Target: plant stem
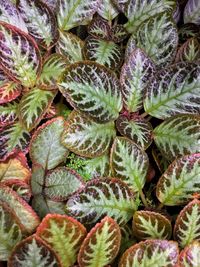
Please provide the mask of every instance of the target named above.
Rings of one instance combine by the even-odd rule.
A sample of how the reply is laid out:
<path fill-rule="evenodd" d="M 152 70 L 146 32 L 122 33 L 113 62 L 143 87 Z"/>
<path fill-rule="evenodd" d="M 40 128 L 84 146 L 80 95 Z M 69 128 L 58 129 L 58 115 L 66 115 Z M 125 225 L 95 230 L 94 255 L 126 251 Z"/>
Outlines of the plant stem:
<path fill-rule="evenodd" d="M 149 114 L 145 112 L 139 116 L 143 117 L 141 118 L 144 118 Z"/>
<path fill-rule="evenodd" d="M 164 204 L 162 203 L 160 203 L 157 208 L 157 210 L 161 210 L 163 208 Z"/>
<path fill-rule="evenodd" d="M 148 204 L 145 196 L 142 190 L 139 191 L 139 192 L 141 199 L 143 203 L 146 208 L 148 207 Z"/>

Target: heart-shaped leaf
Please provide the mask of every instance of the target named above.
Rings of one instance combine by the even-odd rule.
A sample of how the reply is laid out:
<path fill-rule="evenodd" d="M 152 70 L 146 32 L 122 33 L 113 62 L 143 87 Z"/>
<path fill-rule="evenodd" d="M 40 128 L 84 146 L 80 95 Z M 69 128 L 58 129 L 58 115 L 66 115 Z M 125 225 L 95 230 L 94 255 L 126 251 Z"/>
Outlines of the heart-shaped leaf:
<path fill-rule="evenodd" d="M 200 25 L 200 2 L 197 0 L 188 0 L 188 1 L 185 7 L 184 12 L 184 23 L 192 23 Z"/>
<path fill-rule="evenodd" d="M 140 49 L 138 48 L 133 51 L 126 61 L 122 68 L 120 76 L 120 82 L 122 89 L 123 99 L 125 108 L 130 112 L 135 112 L 142 108 L 143 108 L 143 101 L 144 93 L 146 89 L 149 79 L 155 75 L 155 66 L 151 59 Z"/>
<path fill-rule="evenodd" d="M 43 168 L 47 170 L 55 168 L 58 165 L 66 158 L 69 152 L 68 151 L 61 143 L 60 141 L 61 135 L 64 129 L 64 119 L 61 117 L 57 117 L 40 126 L 34 134 L 31 141 L 30 148 L 30 152 L 31 160 L 36 163 L 40 164 Z"/>
<path fill-rule="evenodd" d="M 38 235 L 51 246 L 61 259 L 61 263 L 63 267 L 70 267 L 76 262 L 79 249 L 87 233 L 85 227 L 80 223 L 76 220 L 70 217 L 64 215 L 52 214 L 45 217 L 40 225 L 37 229 L 37 235 Z"/>
<path fill-rule="evenodd" d="M 194 241 L 189 245 L 180 253 L 179 260 L 179 267 L 198 267 L 200 264 L 200 242 L 198 241 Z"/>
<path fill-rule="evenodd" d="M 109 21 L 112 21 L 119 13 L 117 9 L 111 0 L 102 0 L 100 5 L 97 11 L 100 16 Z"/>
<path fill-rule="evenodd" d="M 123 137 L 116 137 L 113 144 L 111 152 L 111 168 L 113 176 L 121 179 L 128 184 L 131 189 L 135 192 L 141 192 L 146 180 L 146 176 L 148 171 L 149 163 L 148 157 L 146 153 L 134 143 L 128 139 Z"/>
<path fill-rule="evenodd" d="M 176 62 L 185 61 L 191 62 L 194 61 L 198 61 L 196 60 L 200 59 L 200 44 L 196 38 L 190 38 L 181 46 L 177 52 L 176 58 Z"/>
<path fill-rule="evenodd" d="M 13 103 L 8 103 L 0 106 L 0 127 L 3 127 L 11 124 L 15 122 L 18 117 L 17 110 L 18 112 L 18 103 L 16 102 L 11 102 Z"/>
<path fill-rule="evenodd" d="M 100 219 L 107 215 L 108 215 L 118 222 L 118 224 L 123 225 L 127 223 L 132 216 L 134 212 L 137 208 L 135 197 L 127 185 L 118 179 L 100 178 L 102 179 L 93 179 L 86 183 L 85 187 L 77 193 L 70 197 L 67 203 L 67 215 L 74 217 L 82 223 L 89 225 L 93 225 Z"/>
<path fill-rule="evenodd" d="M 40 71 L 40 67 L 41 61 L 39 51 L 37 45 L 33 39 L 28 35 L 17 28 L 13 26 L 0 22 L 0 33 L 1 37 L 0 42 L 0 67 L 4 69 L 7 74 L 12 78 L 16 80 L 21 82 L 23 86 L 28 87 L 33 87 L 36 81 L 38 72 Z"/>
<path fill-rule="evenodd" d="M 78 63 L 72 64 L 68 67 L 67 67 L 59 84 L 61 93 L 65 96 L 69 103 L 76 109 L 78 109 L 95 120 L 102 123 L 114 120 L 118 117 L 119 112 L 122 108 L 122 102 L 119 82 L 116 76 L 113 72 L 101 65 L 97 63 L 90 61 L 83 61 Z"/>
<path fill-rule="evenodd" d="M 157 118 L 164 119 L 177 114 L 200 114 L 199 100 L 200 102 L 200 68 L 198 64 L 194 63 L 178 63 L 159 72 L 151 81 L 147 87 L 147 90 L 144 101 L 145 112 Z"/>
<path fill-rule="evenodd" d="M 179 245 L 183 248 L 188 245 L 194 240 L 199 240 L 200 238 L 200 201 L 196 199 L 195 199 L 186 206 L 184 208 L 179 214 L 176 220 L 175 226 L 174 229 L 174 238 L 179 244 Z"/>
<path fill-rule="evenodd" d="M 113 219 L 109 217 L 105 217 L 101 222 L 95 225 L 88 234 L 84 240 L 81 246 L 78 257 L 78 262 L 80 267 L 98 266 L 105 266 L 113 261 L 117 255 L 120 247 L 121 238 L 121 234 L 120 229 L 117 223 Z"/>
<path fill-rule="evenodd" d="M 170 239 L 172 233 L 172 229 L 171 222 L 166 217 L 161 214 L 151 211 L 136 211 L 133 217 L 133 221 L 132 225 L 134 234 L 139 240 L 154 239 Z"/>
<path fill-rule="evenodd" d="M 158 182 L 156 190 L 156 194 L 161 203 L 165 205 L 172 206 L 184 204 L 189 200 L 193 198 L 193 194 L 200 193 L 200 188 L 199 186 L 200 182 L 200 178 L 199 174 L 200 170 L 200 154 L 194 154 L 185 156 L 179 158 L 172 163 L 165 172 L 160 178 Z"/>
<path fill-rule="evenodd" d="M 100 156 L 106 153 L 112 141 L 116 134 L 115 128 L 114 126 L 114 122 L 111 122 L 103 124 L 99 124 L 89 119 L 84 115 L 75 111 L 73 111 L 68 117 L 62 137 L 62 141 L 63 145 L 67 147 L 71 151 L 81 156 L 92 158 L 95 157 Z"/>
<path fill-rule="evenodd" d="M 199 139 L 200 141 L 200 116 L 192 115 L 179 115 L 170 118 L 166 120 L 154 129 L 153 133 L 154 141 L 164 157 L 171 161 L 177 157 L 182 156 L 188 154 L 196 153 L 200 152 Z"/>
<path fill-rule="evenodd" d="M 179 252 L 178 247 L 176 242 L 164 240 L 146 240 L 148 241 L 141 242 L 135 245 L 134 245 L 125 252 L 122 257 L 119 264 L 119 267 L 130 267 L 128 266 L 136 267 L 140 266 L 157 267 L 175 267 L 178 262 L 178 258 Z"/>

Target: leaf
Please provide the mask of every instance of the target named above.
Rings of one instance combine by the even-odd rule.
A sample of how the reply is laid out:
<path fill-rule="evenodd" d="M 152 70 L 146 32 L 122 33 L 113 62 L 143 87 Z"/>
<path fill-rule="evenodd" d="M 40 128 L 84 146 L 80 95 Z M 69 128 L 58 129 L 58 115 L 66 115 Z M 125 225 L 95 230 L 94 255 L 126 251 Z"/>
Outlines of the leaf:
<path fill-rule="evenodd" d="M 113 72 L 101 65 L 97 63 L 90 61 L 83 61 L 76 64 L 72 64 L 68 67 L 67 67 L 59 84 L 59 88 L 62 94 L 65 96 L 67 100 L 74 108 L 79 110 L 98 122 L 102 123 L 114 120 L 119 116 L 119 112 L 122 108 L 122 102 L 119 82 L 117 78 Z"/>
<path fill-rule="evenodd" d="M 84 41 L 83 41 L 77 36 L 69 32 L 61 32 L 60 30 L 60 37 L 56 45 L 56 52 L 64 56 L 69 63 L 73 63 L 78 61 L 82 61 L 83 59 L 82 50 L 84 45 Z"/>
<path fill-rule="evenodd" d="M 185 24 L 184 24 L 180 27 L 178 32 L 179 34 L 179 39 L 180 43 L 184 43 L 185 42 L 190 38 L 197 38 L 198 40 L 199 34 L 199 26 L 193 23 L 187 23 Z"/>
<path fill-rule="evenodd" d="M 200 242 L 196 241 L 194 241 L 186 247 L 185 248 L 180 254 L 179 259 L 180 263 L 180 267 L 198 267 L 200 263 Z"/>
<path fill-rule="evenodd" d="M 102 40 L 94 37 L 88 37 L 86 40 L 84 48 L 84 54 L 86 59 L 94 61 L 111 69 L 114 69 L 119 68 L 122 62 L 122 52 L 120 46 L 111 41 Z"/>
<path fill-rule="evenodd" d="M 200 94 L 200 69 L 197 63 L 179 63 L 159 72 L 151 82 L 149 83 L 144 101 L 145 112 L 157 118 L 164 119 L 177 114 L 199 114 L 200 112 L 199 104 Z"/>
<path fill-rule="evenodd" d="M 119 131 L 122 136 L 126 137 L 137 144 L 139 146 L 144 149 L 147 149 L 150 145 L 152 141 L 152 133 L 153 129 L 151 123 L 146 121 L 146 120 L 139 116 L 134 118 L 121 114 L 116 121 L 116 126 L 118 131 Z"/>
<path fill-rule="evenodd" d="M 3 127 L 9 125 L 13 123 L 17 120 L 18 114 L 17 115 L 18 103 L 16 102 L 11 102 L 13 103 L 8 103 L 0 106 L 0 127 Z"/>
<path fill-rule="evenodd" d="M 82 223 L 86 225 L 92 225 L 102 218 L 108 215 L 114 219 L 119 225 L 123 225 L 127 223 L 132 216 L 133 212 L 138 208 L 135 201 L 135 197 L 127 185 L 118 179 L 100 178 L 102 179 L 93 179 L 86 183 L 85 187 L 77 193 L 70 197 L 67 203 L 67 215 L 74 217 Z"/>
<path fill-rule="evenodd" d="M 32 233 L 40 223 L 39 219 L 37 215 L 29 205 L 23 199 L 18 196 L 18 194 L 8 187 L 1 184 L 0 189 L 0 201 L 4 203 L 8 206 L 20 223 L 24 232 L 28 233 Z"/>
<path fill-rule="evenodd" d="M 20 197 L 28 203 L 29 203 L 30 199 L 31 199 L 32 193 L 30 187 L 30 185 L 23 181 L 15 179 L 11 180 L 9 180 L 1 183 L 1 185 L 4 185 L 9 187 L 19 195 L 19 197 Z"/>
<path fill-rule="evenodd" d="M 154 141 L 164 157 L 171 161 L 177 157 L 182 156 L 188 154 L 196 153 L 200 152 L 199 142 L 200 138 L 200 116 L 192 115 L 177 115 L 166 120 L 154 129 L 153 133 Z"/>
<path fill-rule="evenodd" d="M 50 106 L 55 96 L 55 92 L 40 89 L 36 87 L 24 94 L 20 102 L 19 108 L 20 118 L 22 122 L 26 129 L 30 131 L 38 125 Z"/>
<path fill-rule="evenodd" d="M 200 4 L 198 0 L 188 0 L 188 1 L 185 7 L 184 12 L 184 23 L 193 23 L 199 25 L 200 25 Z"/>
<path fill-rule="evenodd" d="M 128 184 L 129 187 L 135 192 L 141 192 L 142 189 L 146 181 L 146 176 L 148 171 L 149 163 L 147 154 L 134 143 L 128 139 L 123 137 L 116 137 L 113 144 L 111 151 L 111 158 L 110 160 L 112 173 L 114 177 L 121 179 Z"/>
<path fill-rule="evenodd" d="M 199 183 L 200 183 L 199 179 L 200 179 L 199 173 L 200 169 L 200 154 L 193 154 L 191 155 L 183 156 L 174 161 L 168 168 L 160 178 L 157 185 L 156 192 L 157 197 L 162 204 L 169 206 L 181 205 L 186 203 L 193 198 L 193 194 L 200 193 Z"/>
<path fill-rule="evenodd" d="M 102 0 L 97 11 L 98 14 L 105 19 L 109 21 L 112 21 L 119 13 L 117 9 L 114 5 L 112 1 L 110 0 Z"/>
<path fill-rule="evenodd" d="M 49 8 L 54 12 L 55 12 L 57 7 L 57 2 L 59 1 L 55 0 L 42 0 L 42 2 L 46 3 L 46 6 L 47 4 Z"/>
<path fill-rule="evenodd" d="M 200 59 L 200 44 L 196 38 L 191 38 L 187 40 L 179 49 L 176 56 L 176 62 L 182 61 L 185 62 L 185 61 L 190 62 L 195 61 L 199 59 Z"/>
<path fill-rule="evenodd" d="M 71 151 L 81 156 L 87 157 L 91 158 L 101 156 L 107 152 L 112 141 L 116 134 L 115 128 L 114 126 L 114 122 L 111 122 L 103 124 L 99 124 L 89 119 L 84 115 L 76 111 L 72 111 L 68 117 L 65 127 L 64 131 L 61 138 L 62 144 L 66 147 Z"/>
<path fill-rule="evenodd" d="M 61 144 L 60 139 L 62 133 L 64 129 L 64 119 L 61 117 L 57 117 L 45 123 L 36 130 L 32 138 L 30 146 L 30 156 L 32 161 L 39 164 L 46 170 L 52 169 L 54 168 L 62 162 L 64 161 L 68 154 L 69 153 L 67 149 Z"/>
<path fill-rule="evenodd" d="M 125 108 L 130 112 L 135 112 L 143 108 L 143 101 L 144 95 L 147 85 L 149 81 L 155 74 L 155 66 L 151 59 L 140 49 L 138 48 L 133 51 L 126 61 L 122 68 L 120 76 L 120 82 L 122 89 L 123 99 Z"/>
<path fill-rule="evenodd" d="M 38 48 L 34 40 L 28 35 L 17 28 L 1 22 L 0 25 L 0 33 L 1 37 L 0 42 L 0 67 L 13 79 L 21 82 L 23 86 L 28 87 L 34 87 L 40 68 L 41 60 Z"/>
<path fill-rule="evenodd" d="M 56 201 L 63 201 L 68 199 L 71 194 L 72 194 L 79 189 L 84 185 L 82 178 L 73 170 L 65 167 L 59 167 L 47 173 L 45 177 L 45 183 L 44 194 L 50 199 Z"/>
<path fill-rule="evenodd" d="M 134 234 L 139 240 L 154 239 L 170 239 L 172 232 L 172 228 L 171 223 L 168 218 L 159 213 L 151 211 L 147 211 L 143 210 L 145 211 L 137 211 L 134 213 L 132 225 Z"/>
<path fill-rule="evenodd" d="M 127 38 L 128 34 L 128 33 L 125 28 L 124 25 L 120 24 L 119 24 L 115 25 L 115 26 L 111 28 L 111 33 L 113 42 L 119 43 L 123 41 Z"/>
<path fill-rule="evenodd" d="M 130 266 L 135 267 L 141 266 L 156 267 L 175 267 L 178 262 L 178 257 L 179 253 L 177 243 L 173 241 L 161 240 L 146 240 L 148 241 L 141 242 L 129 248 L 123 255 L 120 261 L 119 266 L 120 267 L 126 267 Z"/>
<path fill-rule="evenodd" d="M 125 251 L 127 249 L 133 245 L 137 243 L 137 242 L 133 234 L 132 228 L 131 228 L 129 224 L 127 224 L 125 225 L 121 227 L 120 226 L 121 234 L 121 241 L 120 250 L 118 255 L 117 260 L 119 260 L 118 257 L 122 255 Z"/>
<path fill-rule="evenodd" d="M 161 13 L 147 20 L 140 25 L 136 33 L 131 36 L 135 41 L 137 47 L 143 49 L 145 52 L 152 60 L 158 68 L 166 66 L 171 64 L 175 58 L 178 42 L 178 33 L 174 22 L 171 17 L 168 13 Z"/>
<path fill-rule="evenodd" d="M 176 220 L 176 221 L 174 229 L 174 238 L 179 244 L 182 248 L 183 248 L 188 245 L 194 240 L 199 240 L 200 238 L 200 224 L 199 226 L 200 220 L 200 201 L 196 199 L 183 208 L 183 209 L 179 214 Z"/>
<path fill-rule="evenodd" d="M 37 235 L 41 237 L 45 242 L 47 242 L 58 255 L 61 261 L 62 267 L 69 267 L 73 265 L 76 261 L 79 249 L 87 233 L 85 227 L 76 220 L 70 217 L 64 215 L 52 214 L 45 217 L 40 225 L 37 229 Z"/>
<path fill-rule="evenodd" d="M 111 30 L 107 20 L 102 18 L 101 16 L 97 15 L 95 16 L 94 16 L 92 21 L 91 22 L 88 26 L 88 33 L 93 37 L 95 37 L 104 40 L 110 40 L 110 32 Z"/>
<path fill-rule="evenodd" d="M 33 267 L 37 266 L 44 267 L 61 267 L 60 261 L 55 252 L 40 238 L 36 235 L 33 235 L 28 237 L 16 245 L 16 246 L 13 250 L 8 262 L 8 267 L 28 267 L 26 266 Z"/>
<path fill-rule="evenodd" d="M 68 1 L 58 0 L 57 17 L 58 25 L 60 30 L 65 31 L 67 31 L 79 25 L 84 25 L 88 24 L 90 20 L 91 20 L 93 15 L 97 10 L 99 6 L 100 2 L 99 0 L 70 0 Z"/>
<path fill-rule="evenodd" d="M 128 2 L 128 5 L 126 9 L 125 7 L 125 15 L 127 16 L 128 20 L 128 21 L 125 26 L 128 31 L 132 33 L 136 31 L 138 27 L 139 26 L 146 20 L 152 17 L 153 16 L 163 12 L 171 12 L 175 6 L 176 2 L 173 0 L 153 0 L 149 1 L 145 0 L 141 0 L 141 1 L 123 1 L 126 5 L 126 2 Z M 122 2 L 121 0 L 114 0 L 119 3 Z"/>
<path fill-rule="evenodd" d="M 120 229 L 117 223 L 110 217 L 106 217 L 100 221 L 102 222 L 96 224 L 87 235 L 82 244 L 78 256 L 78 262 L 80 267 L 99 266 L 105 266 L 113 261 L 117 255 L 120 247 L 121 238 L 121 234 Z"/>
<path fill-rule="evenodd" d="M 169 159 L 168 159 L 164 157 L 163 156 L 159 150 L 158 148 L 154 147 L 153 147 L 152 151 L 152 155 L 155 162 L 161 174 L 166 171 L 166 170 L 168 167 L 170 163 Z"/>

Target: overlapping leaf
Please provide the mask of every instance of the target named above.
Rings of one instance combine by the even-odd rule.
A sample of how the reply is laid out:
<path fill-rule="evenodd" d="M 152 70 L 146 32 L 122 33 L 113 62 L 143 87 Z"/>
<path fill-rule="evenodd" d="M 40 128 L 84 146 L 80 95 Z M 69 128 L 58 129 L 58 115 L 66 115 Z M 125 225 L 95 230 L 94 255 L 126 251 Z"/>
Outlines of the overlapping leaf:
<path fill-rule="evenodd" d="M 120 226 L 121 234 L 121 242 L 119 254 L 118 256 L 121 256 L 125 251 L 126 250 L 133 245 L 137 243 L 137 242 L 133 234 L 133 231 L 130 225 L 128 224 L 125 225 L 121 227 Z M 118 257 L 117 258 L 118 260 Z"/>
<path fill-rule="evenodd" d="M 18 117 L 17 110 L 18 110 L 18 106 L 17 102 L 11 102 L 13 103 L 8 103 L 0 106 L 0 127 L 6 126 L 15 122 Z"/>
<path fill-rule="evenodd" d="M 100 16 L 94 16 L 93 20 L 91 22 L 88 27 L 88 32 L 91 36 L 104 40 L 110 40 L 110 27 L 107 20 L 104 19 Z"/>
<path fill-rule="evenodd" d="M 31 189 L 33 196 L 37 195 L 41 195 L 43 194 L 45 178 L 45 171 L 43 167 L 38 164 L 36 166 L 35 163 L 32 167 L 31 185 Z"/>
<path fill-rule="evenodd" d="M 84 240 L 81 246 L 78 257 L 78 262 L 80 267 L 105 266 L 113 261 L 113 260 L 117 255 L 120 247 L 121 235 L 120 229 L 117 223 L 113 219 L 109 217 L 105 217 L 101 222 L 95 225 Z"/>
<path fill-rule="evenodd" d="M 71 65 L 66 69 L 61 80 L 59 84 L 61 93 L 65 96 L 72 106 L 76 109 L 78 109 L 95 120 L 99 122 L 107 122 L 116 119 L 122 107 L 122 102 L 119 82 L 114 73 L 100 64 L 90 61 L 83 61 Z"/>
<path fill-rule="evenodd" d="M 200 242 L 198 241 L 194 241 L 183 250 L 180 254 L 179 261 L 180 265 L 178 266 L 183 267 L 198 267 L 200 264 Z"/>
<path fill-rule="evenodd" d="M 200 44 L 196 38 L 191 38 L 185 42 L 179 49 L 177 52 L 176 58 L 176 62 L 183 61 L 189 61 L 187 62 L 198 61 L 196 60 L 200 59 Z"/>
<path fill-rule="evenodd" d="M 162 154 L 157 147 L 153 147 L 152 151 L 152 155 L 157 166 L 161 174 L 162 173 L 168 168 L 168 167 L 170 163 L 169 159 L 165 158 Z"/>
<path fill-rule="evenodd" d="M 188 1 L 185 7 L 184 12 L 184 23 L 194 23 L 200 25 L 200 2 L 197 0 L 188 0 Z"/>
<path fill-rule="evenodd" d="M 71 151 L 79 155 L 91 158 L 95 157 L 100 156 L 106 153 L 110 145 L 112 140 L 116 134 L 114 124 L 114 122 L 111 122 L 103 124 L 99 124 L 89 119 L 84 115 L 75 111 L 73 111 L 68 117 L 67 121 L 62 137 L 62 144 L 65 146 Z"/>
<path fill-rule="evenodd" d="M 112 21 L 119 13 L 117 9 L 111 0 L 102 0 L 100 5 L 97 11 L 100 16 L 109 21 Z"/>
<path fill-rule="evenodd" d="M 193 198 L 193 194 L 200 193 L 200 188 L 199 186 L 200 182 L 200 178 L 199 174 L 200 170 L 200 154 L 194 154 L 185 156 L 179 158 L 172 163 L 160 178 L 157 185 L 156 194 L 161 203 L 166 205 L 171 206 L 179 205 L 187 203 L 188 200 Z"/>
<path fill-rule="evenodd" d="M 16 179 L 12 179 L 14 180 L 10 180 L 3 182 L 1 182 L 1 185 L 4 185 L 9 187 L 14 191 L 24 200 L 25 200 L 28 204 L 31 198 L 32 194 L 31 190 L 30 185 L 23 181 Z"/>
<path fill-rule="evenodd" d="M 57 2 L 59 1 L 55 0 L 42 0 L 42 2 L 46 3 L 50 9 L 54 11 L 55 13 L 57 6 Z"/>

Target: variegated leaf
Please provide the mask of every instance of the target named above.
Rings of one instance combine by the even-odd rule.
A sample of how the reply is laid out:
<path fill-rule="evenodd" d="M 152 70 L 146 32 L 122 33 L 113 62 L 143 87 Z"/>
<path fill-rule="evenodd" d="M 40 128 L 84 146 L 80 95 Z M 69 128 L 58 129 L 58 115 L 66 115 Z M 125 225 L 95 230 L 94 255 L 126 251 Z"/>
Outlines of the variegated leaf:
<path fill-rule="evenodd" d="M 152 141 L 152 133 L 153 129 L 151 123 L 146 121 L 146 120 L 139 116 L 134 118 L 121 114 L 116 121 L 116 126 L 118 130 L 122 136 L 126 137 L 136 143 L 136 144 L 144 149 L 147 149 L 150 145 Z"/>
<path fill-rule="evenodd" d="M 186 206 L 184 208 L 179 214 L 176 220 L 175 226 L 174 229 L 174 238 L 179 244 L 179 245 L 183 248 L 188 245 L 194 240 L 199 240 L 200 238 L 200 201 L 196 199 L 195 199 Z"/>
<path fill-rule="evenodd" d="M 111 30 L 107 20 L 103 19 L 101 16 L 97 15 L 96 15 L 91 22 L 88 27 L 88 32 L 91 36 L 104 40 L 110 40 L 110 32 Z"/>
<path fill-rule="evenodd" d="M 119 43 L 123 41 L 127 38 L 128 34 L 128 33 L 125 28 L 122 24 L 118 24 L 114 26 L 111 29 L 111 35 L 113 42 Z"/>
<path fill-rule="evenodd" d="M 22 17 L 24 20 L 28 29 L 30 35 L 41 44 L 45 47 L 49 48 L 54 45 L 57 40 L 59 36 L 57 28 L 55 16 L 54 15 L 50 8 L 42 2 L 41 1 L 23 0 L 18 0 L 18 8 Z"/>
<path fill-rule="evenodd" d="M 166 171 L 166 170 L 168 167 L 170 163 L 169 159 L 165 158 L 156 146 L 154 147 L 153 147 L 152 151 L 152 155 L 155 162 L 161 174 Z"/>
<path fill-rule="evenodd" d="M 20 197 L 28 203 L 29 203 L 30 199 L 31 199 L 32 193 L 30 187 L 30 185 L 23 181 L 16 179 L 12 179 L 14 180 L 10 180 L 3 182 L 1 182 L 1 185 L 5 185 L 5 186 L 9 187 L 18 194 L 19 198 Z"/>
<path fill-rule="evenodd" d="M 200 265 L 200 242 L 198 241 L 194 241 L 186 247 L 185 248 L 180 254 L 179 259 L 179 267 L 199 267 Z"/>
<path fill-rule="evenodd" d="M 0 67 L 4 69 L 7 74 L 12 78 L 16 80 L 21 82 L 23 86 L 28 87 L 33 87 L 36 81 L 39 70 L 40 72 L 40 67 L 41 61 L 39 51 L 37 46 L 34 40 L 28 35 L 17 28 L 8 24 L 0 23 L 0 33 L 1 37 L 0 42 Z"/>
<path fill-rule="evenodd" d="M 161 214 L 151 211 L 137 211 L 134 213 L 132 225 L 134 234 L 139 240 L 154 239 L 170 239 L 172 232 L 172 228 L 171 223 L 168 218 L 167 218 Z"/>
<path fill-rule="evenodd" d="M 200 59 L 200 44 L 196 38 L 191 38 L 185 42 L 179 49 L 176 56 L 176 62 L 184 61 L 193 62 L 191 61 L 196 61 Z"/>
<path fill-rule="evenodd" d="M 109 68 L 113 70 L 114 69 L 119 68 L 121 64 L 123 59 L 122 56 L 122 51 L 120 47 L 118 45 L 111 41 L 102 40 L 94 37 L 88 37 L 86 40 L 84 48 L 84 54 L 86 59 L 94 61 Z"/>
<path fill-rule="evenodd" d="M 96 224 L 87 235 L 82 244 L 78 256 L 78 262 L 80 267 L 84 267 L 105 266 L 111 263 L 117 255 L 120 247 L 121 238 L 121 234 L 120 229 L 117 223 L 110 217 L 106 217 L 100 221 L 102 222 Z"/>
<path fill-rule="evenodd" d="M 90 20 L 91 20 L 93 15 L 97 10 L 99 6 L 100 2 L 99 0 L 67 0 L 69 1 L 62 0 L 58 0 L 57 17 L 58 24 L 59 28 L 63 31 L 67 31 L 79 25 L 84 25 L 88 24 Z"/>
<path fill-rule="evenodd" d="M 37 164 L 33 164 L 32 169 L 31 184 L 31 189 L 33 196 L 40 195 L 44 194 L 43 193 L 45 180 L 45 171 L 43 167 L 41 165 Z"/>
<path fill-rule="evenodd" d="M 113 177 L 119 178 L 126 182 L 131 189 L 135 192 L 141 192 L 142 189 L 146 181 L 146 176 L 148 171 L 149 163 L 148 157 L 146 153 L 133 142 L 126 138 L 122 137 L 116 137 L 113 144 L 111 152 L 111 168 Z"/>
<path fill-rule="evenodd" d="M 161 152 L 164 157 L 171 161 L 177 157 L 188 154 L 200 152 L 200 116 L 192 115 L 178 115 L 170 118 L 166 120 L 154 129 L 153 134 L 154 140 L 158 148 Z"/>
<path fill-rule="evenodd" d="M 147 85 L 149 81 L 155 74 L 155 66 L 153 62 L 142 50 L 138 48 L 133 51 L 126 61 L 122 68 L 120 76 L 120 82 L 122 89 L 123 99 L 125 108 L 130 112 L 135 112 L 142 108 L 143 108 L 143 101 L 144 95 Z"/>
<path fill-rule="evenodd" d="M 84 41 L 83 41 L 77 36 L 69 32 L 62 32 L 61 30 L 60 35 L 60 37 L 56 45 L 56 52 L 64 56 L 69 63 L 73 63 L 78 61 L 82 61 L 83 59 L 82 50 L 84 45 Z"/>
<path fill-rule="evenodd" d="M 77 193 L 70 197 L 67 202 L 66 209 L 68 215 L 74 217 L 82 223 L 86 225 L 92 225 L 105 216 L 108 215 L 118 222 L 119 225 L 123 225 L 127 223 L 132 216 L 134 212 L 137 208 L 137 204 L 134 195 L 127 185 L 118 179 L 103 178 L 99 179 L 93 179 L 86 183 L 85 187 Z"/>
<path fill-rule="evenodd" d="M 126 250 L 133 245 L 137 243 L 137 241 L 134 236 L 133 233 L 131 226 L 128 224 L 125 225 L 121 227 L 120 226 L 121 234 L 121 241 L 120 250 L 117 258 L 119 261 L 118 257 L 122 255 L 125 251 Z"/>
<path fill-rule="evenodd" d="M 178 258 L 179 252 L 178 248 L 177 243 L 173 241 L 161 240 L 148 240 L 143 242 L 141 242 L 129 248 L 123 255 L 120 261 L 119 266 L 120 267 L 136 267 L 140 266 L 151 267 L 173 267 L 177 266 L 178 262 Z"/>
<path fill-rule="evenodd" d="M 55 12 L 57 7 L 58 1 L 59 0 L 42 0 L 42 2 L 46 3 L 46 6 L 47 4 L 49 8 Z"/>
<path fill-rule="evenodd" d="M 61 267 L 61 264 L 59 259 L 55 252 L 40 238 L 36 235 L 32 235 L 17 244 L 12 252 L 8 262 L 8 267 L 36 267 L 34 266 L 43 267 Z"/>
<path fill-rule="evenodd" d="M 30 156 L 32 161 L 39 164 L 45 169 L 47 170 L 55 168 L 58 165 L 66 158 L 69 152 L 68 151 L 61 143 L 60 141 L 61 135 L 64 129 L 64 119 L 61 117 L 57 117 L 45 123 L 40 127 L 37 130 L 32 138 L 32 140 L 30 146 Z"/>
<path fill-rule="evenodd" d="M 55 96 L 55 92 L 40 89 L 36 87 L 24 94 L 20 102 L 19 109 L 20 118 L 22 122 L 26 129 L 30 131 L 38 125 L 50 106 Z"/>
<path fill-rule="evenodd" d="M 147 90 L 144 101 L 145 112 L 157 118 L 163 119 L 178 114 L 200 114 L 200 108 L 199 104 L 200 98 L 200 66 L 196 63 L 184 63 L 180 62 L 159 72 L 151 81 L 147 87 Z"/>
<path fill-rule="evenodd" d="M 179 34 L 179 42 L 182 43 L 186 42 L 189 38 L 195 38 L 199 39 L 199 25 L 197 25 L 193 23 L 187 23 L 182 25 L 181 25 L 178 32 Z"/>
<path fill-rule="evenodd" d="M 0 127 L 3 127 L 9 125 L 13 123 L 17 120 L 18 116 L 17 111 L 18 113 L 18 104 L 17 102 L 13 102 L 11 103 L 7 103 L 3 105 L 0 106 Z"/>
<path fill-rule="evenodd" d="M 113 72 L 101 65 L 97 63 L 90 61 L 83 61 L 76 64 L 72 64 L 68 67 L 67 67 L 59 84 L 60 89 L 61 93 L 65 96 L 69 103 L 76 109 L 78 109 L 95 120 L 102 123 L 114 120 L 118 117 L 119 112 L 122 108 L 122 102 L 119 82 L 116 76 Z"/>
<path fill-rule="evenodd" d="M 65 127 L 64 131 L 61 138 L 62 144 L 66 147 L 71 151 L 81 156 L 92 158 L 105 154 L 108 150 L 112 141 L 116 134 L 114 122 L 111 122 L 103 124 L 99 124 L 89 119 L 84 115 L 74 110 L 68 117 Z"/>
<path fill-rule="evenodd" d="M 102 0 L 97 11 L 98 14 L 105 19 L 111 22 L 119 13 L 117 9 L 111 0 Z"/>
<path fill-rule="evenodd" d="M 199 174 L 200 170 L 200 153 L 198 154 L 193 154 L 181 157 L 174 161 L 168 168 L 160 178 L 157 185 L 156 192 L 157 197 L 161 203 L 168 206 L 172 206 L 181 205 L 186 203 L 193 198 L 193 194 L 200 193 L 200 188 L 199 186 L 200 182 L 200 178 Z"/>
<path fill-rule="evenodd" d="M 152 17 L 153 16 L 158 14 L 162 12 L 168 12 L 166 11 L 172 12 L 175 6 L 176 2 L 177 1 L 171 0 L 155 0 L 147 1 L 149 0 L 132 1 L 128 1 L 126 0 L 122 2 L 121 0 L 114 0 L 117 2 L 121 5 L 121 3 L 125 5 L 125 14 L 128 18 L 128 22 L 126 23 L 126 27 L 129 32 L 134 33 L 138 27 L 139 26 L 146 20 Z"/>
<path fill-rule="evenodd" d="M 200 25 L 200 2 L 197 0 L 188 0 L 188 1 L 185 7 L 184 12 L 184 23 L 193 23 L 199 25 Z"/>
<path fill-rule="evenodd" d="M 37 229 L 37 235 L 39 236 L 50 245 L 60 258 L 61 260 L 62 267 L 70 267 L 76 262 L 79 249 L 87 233 L 85 227 L 80 223 L 76 220 L 70 217 L 64 215 L 52 214 L 45 217 L 40 225 Z"/>

